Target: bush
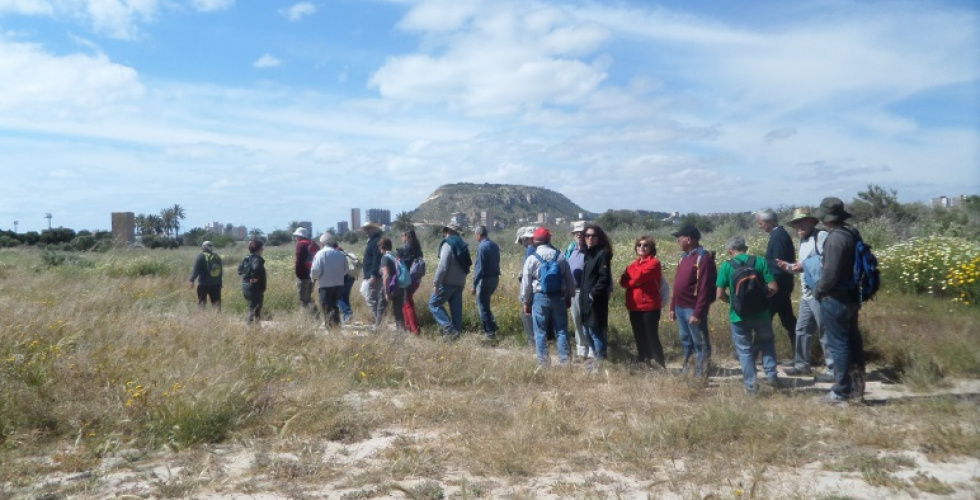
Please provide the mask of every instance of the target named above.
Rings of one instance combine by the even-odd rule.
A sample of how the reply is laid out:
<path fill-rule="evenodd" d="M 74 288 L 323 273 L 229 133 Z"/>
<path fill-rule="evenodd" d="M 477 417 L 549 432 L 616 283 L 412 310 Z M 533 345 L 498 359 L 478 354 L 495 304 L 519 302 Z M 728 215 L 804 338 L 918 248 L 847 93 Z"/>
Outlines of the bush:
<path fill-rule="evenodd" d="M 152 249 L 162 248 L 167 249 L 176 249 L 179 245 L 177 241 L 173 239 L 156 235 L 144 235 L 141 240 L 144 247 Z"/>
<path fill-rule="evenodd" d="M 980 256 L 975 256 L 972 260 L 954 267 L 948 274 L 946 283 L 949 293 L 955 296 L 953 300 L 957 302 L 961 302 L 965 304 L 980 304 Z"/>

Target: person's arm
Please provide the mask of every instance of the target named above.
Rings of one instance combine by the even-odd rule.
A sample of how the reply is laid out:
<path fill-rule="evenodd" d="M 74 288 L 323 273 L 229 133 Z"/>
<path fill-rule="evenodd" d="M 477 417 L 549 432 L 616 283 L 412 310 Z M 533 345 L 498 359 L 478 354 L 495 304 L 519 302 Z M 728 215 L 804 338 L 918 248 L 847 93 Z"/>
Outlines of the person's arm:
<path fill-rule="evenodd" d="M 627 278 L 626 284 L 620 283 L 625 288 L 637 288 L 655 279 L 659 273 L 657 272 L 660 267 L 659 261 L 655 259 L 648 259 L 642 262 L 636 261 L 628 267 L 624 272 L 623 277 Z"/>
<path fill-rule="evenodd" d="M 192 273 L 190 279 L 190 284 L 193 289 L 194 283 L 199 276 L 203 276 L 201 272 L 202 263 L 204 259 L 203 253 L 198 254 L 192 269 Z"/>
<path fill-rule="evenodd" d="M 762 273 L 764 281 L 767 283 L 768 290 L 767 297 L 773 297 L 778 291 L 778 285 L 772 272 L 769 268 L 767 262 L 763 259 L 756 259 L 756 269 Z"/>
<path fill-rule="evenodd" d="M 730 267 L 730 265 L 727 261 L 721 264 L 721 269 L 718 270 L 715 280 L 716 291 L 715 298 L 718 300 L 725 302 L 729 302 L 730 298 L 728 294 L 728 276 L 732 273 L 726 266 Z"/>
<path fill-rule="evenodd" d="M 560 267 L 562 273 L 564 288 L 565 303 L 566 309 L 571 307 L 572 298 L 574 297 L 576 288 L 574 278 L 567 260 L 559 253 Z"/>
<path fill-rule="evenodd" d="M 715 285 L 718 275 L 714 259 L 709 252 L 705 252 L 701 258 L 700 268 L 699 272 L 701 273 L 697 284 L 698 290 L 696 304 L 694 310 L 693 317 L 700 318 L 707 315 L 711 303 L 716 296 L 716 291 L 712 289 Z"/>
<path fill-rule="evenodd" d="M 437 289 L 442 284 L 448 270 L 450 260 L 453 259 L 451 246 L 448 244 L 442 244 L 439 250 L 439 260 L 434 279 L 434 285 Z"/>
<path fill-rule="evenodd" d="M 487 258 L 486 251 L 486 245 L 481 243 L 477 249 L 476 258 L 474 264 L 474 269 L 472 285 L 473 285 L 472 289 L 474 293 L 480 281 L 482 280 L 486 265 L 484 260 Z"/>

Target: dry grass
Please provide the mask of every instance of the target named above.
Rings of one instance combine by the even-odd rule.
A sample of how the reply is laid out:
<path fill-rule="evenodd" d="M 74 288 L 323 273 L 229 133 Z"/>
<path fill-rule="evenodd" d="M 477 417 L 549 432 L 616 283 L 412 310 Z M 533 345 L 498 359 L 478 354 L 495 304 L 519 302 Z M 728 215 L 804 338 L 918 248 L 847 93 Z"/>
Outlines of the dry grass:
<path fill-rule="evenodd" d="M 443 498 L 449 488 L 466 498 L 498 497 L 504 487 L 512 498 L 530 498 L 542 490 L 558 497 L 595 498 L 625 496 L 634 489 L 700 498 L 709 493 L 741 491 L 744 498 L 776 495 L 765 486 L 773 470 L 821 461 L 860 471 L 870 485 L 941 492 L 945 483 L 923 476 L 911 481 L 897 480 L 887 466 L 870 459 L 874 450 L 922 450 L 936 461 L 979 454 L 980 430 L 976 400 L 932 397 L 879 407 L 834 408 L 811 402 L 812 392 L 770 392 L 751 398 L 737 380 L 715 380 L 708 388 L 676 375 L 638 371 L 623 361 L 633 349 L 619 290 L 613 297 L 612 339 L 617 356 L 596 376 L 579 364 L 536 372 L 533 352 L 525 346 L 515 303 L 516 284 L 506 279 L 494 301 L 506 340 L 495 348 L 483 345 L 472 334 L 451 345 L 438 340 L 427 312 L 420 315 L 428 333 L 420 339 L 381 332 L 360 336 L 325 331 L 297 312 L 286 250 L 268 254 L 273 275 L 267 303 L 274 321 L 262 328 L 246 328 L 243 299 L 226 275 L 223 313 L 199 312 L 185 276 L 193 251 L 163 252 L 129 258 L 126 253 L 87 255 L 74 263 L 45 269 L 35 253 L 0 250 L 0 470 L 0 498 L 42 492 L 95 498 L 123 463 L 141 463 L 165 448 L 185 460 L 181 471 L 151 479 L 151 494 L 165 498 L 191 497 L 206 491 L 292 491 L 295 498 L 330 482 L 350 498 L 367 498 L 397 492 L 416 498 Z M 885 295 L 862 311 L 862 320 L 875 360 L 919 387 L 933 388 L 949 377 L 975 377 L 980 371 L 980 324 L 976 310 L 930 300 Z M 211 445 L 241 444 L 256 452 L 247 479 L 230 479 L 212 462 Z M 732 350 L 725 311 L 716 306 L 710 315 L 715 357 L 726 359 Z M 675 326 L 664 320 L 661 331 L 670 362 L 681 356 Z M 599 470 L 643 478 L 643 484 L 626 485 Z M 555 473 L 559 477 L 545 490 L 531 489 L 530 482 Z M 475 306 L 466 296 L 466 328 L 476 330 Z M 89 474 L 84 481 L 47 482 L 59 474 Z M 378 451 L 361 457 L 361 445 L 378 440 Z M 355 292 L 354 303 L 362 321 L 367 316 Z M 416 296 L 422 311 L 430 284 Z M 559 479 L 581 474 L 586 480 Z"/>

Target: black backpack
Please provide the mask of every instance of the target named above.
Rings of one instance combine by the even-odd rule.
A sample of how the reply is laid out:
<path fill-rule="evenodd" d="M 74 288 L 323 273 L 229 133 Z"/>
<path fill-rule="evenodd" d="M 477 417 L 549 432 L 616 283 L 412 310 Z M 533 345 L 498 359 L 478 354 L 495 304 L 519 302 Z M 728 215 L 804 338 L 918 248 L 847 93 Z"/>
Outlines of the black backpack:
<path fill-rule="evenodd" d="M 732 277 L 732 289 L 731 304 L 734 311 L 740 316 L 750 315 L 768 310 L 769 306 L 768 288 L 761 273 L 755 269 L 756 256 L 749 256 L 745 264 L 733 258 L 729 262 L 734 271 Z"/>

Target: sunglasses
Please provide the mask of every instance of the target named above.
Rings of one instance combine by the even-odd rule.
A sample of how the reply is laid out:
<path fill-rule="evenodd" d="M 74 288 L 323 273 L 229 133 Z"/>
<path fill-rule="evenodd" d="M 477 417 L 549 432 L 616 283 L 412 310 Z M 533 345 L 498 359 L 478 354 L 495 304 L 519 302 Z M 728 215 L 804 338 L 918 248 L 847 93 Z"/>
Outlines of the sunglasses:
<path fill-rule="evenodd" d="M 585 236 L 585 238 L 595 238 L 598 236 L 594 233 L 586 233 Z"/>

